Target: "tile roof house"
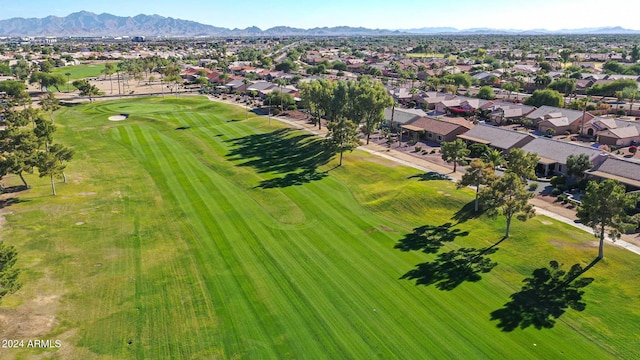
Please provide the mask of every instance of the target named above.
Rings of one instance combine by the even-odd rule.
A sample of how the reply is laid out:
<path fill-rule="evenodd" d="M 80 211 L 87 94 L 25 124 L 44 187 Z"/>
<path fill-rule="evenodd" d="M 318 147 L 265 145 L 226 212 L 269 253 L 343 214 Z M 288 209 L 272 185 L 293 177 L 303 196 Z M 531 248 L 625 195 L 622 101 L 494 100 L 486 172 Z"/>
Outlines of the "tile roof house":
<path fill-rule="evenodd" d="M 571 155 L 576 156 L 582 154 L 586 154 L 593 163 L 604 154 L 608 154 L 604 151 L 570 142 L 554 140 L 543 137 L 538 137 L 521 147 L 527 153 L 536 153 L 539 157 L 538 165 L 536 169 L 537 173 L 547 177 L 553 174 L 566 175 L 566 159 Z"/>
<path fill-rule="evenodd" d="M 631 121 L 616 119 L 596 117 L 585 124 L 582 133 L 587 136 L 595 137 L 597 142 L 605 145 L 614 146 L 628 146 L 636 143 L 640 143 L 640 123 L 635 121 Z"/>
<path fill-rule="evenodd" d="M 424 111 L 420 109 L 386 108 L 384 111 L 385 122 L 389 123 L 393 122 L 394 128 L 406 124 L 411 121 L 421 117 L 426 117 L 427 115 Z"/>
<path fill-rule="evenodd" d="M 539 132 L 547 132 L 550 128 L 556 133 L 563 133 L 567 131 L 574 133 L 578 132 L 584 123 L 594 118 L 594 116 L 588 112 L 584 113 L 582 111 L 567 109 L 553 107 L 545 105 L 527 115 L 526 118 L 532 120 L 537 128 Z"/>
<path fill-rule="evenodd" d="M 444 118 L 438 119 L 430 117 L 421 117 L 410 121 L 400 127 L 414 137 L 412 138 L 416 141 L 420 138 L 429 141 L 440 143 L 444 141 L 449 142 L 455 140 L 457 136 L 466 132 L 475 126 L 473 124 L 461 118 L 454 119 Z"/>
<path fill-rule="evenodd" d="M 436 104 L 440 102 L 454 99 L 458 96 L 450 94 L 435 92 L 427 92 L 421 96 L 417 101 L 420 104 L 424 104 L 426 108 L 431 110 L 435 109 Z"/>
<path fill-rule="evenodd" d="M 491 120 L 499 124 L 501 123 L 506 119 L 510 120 L 519 119 L 524 117 L 535 110 L 535 107 L 521 104 L 517 104 L 508 102 L 495 102 L 486 109 L 489 113 L 488 115 Z"/>
<path fill-rule="evenodd" d="M 474 98 L 471 98 L 459 96 L 450 100 L 445 100 L 441 101 L 435 105 L 436 112 L 440 113 L 444 113 L 448 112 L 456 114 L 464 114 L 480 109 L 484 109 L 490 107 L 493 103 L 492 101 Z"/>
<path fill-rule="evenodd" d="M 503 129 L 498 127 L 486 125 L 478 125 L 468 131 L 462 135 L 458 135 L 458 137 L 470 143 L 481 143 L 502 151 L 507 152 L 514 148 L 520 148 L 534 139 L 536 137 L 527 133 Z"/>
<path fill-rule="evenodd" d="M 610 156 L 603 156 L 604 160 L 599 162 L 591 169 L 586 172 L 588 178 L 605 179 L 611 179 L 616 180 L 626 185 L 628 191 L 640 189 L 640 163 L 623 160 L 609 155 Z"/>

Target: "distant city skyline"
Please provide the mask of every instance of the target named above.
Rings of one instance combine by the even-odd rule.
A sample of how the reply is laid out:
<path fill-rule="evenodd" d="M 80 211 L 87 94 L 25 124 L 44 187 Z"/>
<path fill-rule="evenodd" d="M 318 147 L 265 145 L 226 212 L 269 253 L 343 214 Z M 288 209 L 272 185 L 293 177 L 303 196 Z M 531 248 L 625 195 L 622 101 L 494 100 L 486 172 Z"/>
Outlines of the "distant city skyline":
<path fill-rule="evenodd" d="M 491 0 L 480 1 L 468 0 L 435 1 L 431 0 L 401 0 L 397 1 L 379 0 L 326 0 L 312 4 L 303 0 L 260 0 L 230 1 L 208 0 L 182 0 L 178 1 L 158 0 L 97 0 L 89 2 L 85 0 L 23 0 L 17 1 L 0 0 L 1 9 L 0 20 L 18 17 L 27 18 L 41 18 L 51 15 L 62 17 L 83 10 L 99 14 L 107 13 L 119 16 L 156 15 L 194 21 L 205 24 L 233 29 L 256 26 L 264 30 L 276 26 L 287 26 L 306 29 L 320 27 L 348 26 L 375 29 L 410 29 L 428 27 L 451 27 L 459 29 L 482 28 L 525 30 L 538 29 L 552 30 L 609 27 L 618 26 L 639 31 L 640 27 L 634 15 L 640 12 L 640 2 L 613 0 L 605 2 L 598 0 L 539 0 L 535 1 Z"/>

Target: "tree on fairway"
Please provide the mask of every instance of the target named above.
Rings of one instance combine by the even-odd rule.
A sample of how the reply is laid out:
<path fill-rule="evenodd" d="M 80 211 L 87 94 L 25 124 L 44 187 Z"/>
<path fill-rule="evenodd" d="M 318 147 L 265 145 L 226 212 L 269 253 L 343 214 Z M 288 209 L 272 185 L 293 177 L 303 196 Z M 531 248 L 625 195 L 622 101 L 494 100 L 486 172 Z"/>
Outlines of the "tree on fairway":
<path fill-rule="evenodd" d="M 350 120 L 341 117 L 338 120 L 327 123 L 328 134 L 324 141 L 328 150 L 335 152 L 339 152 L 340 156 L 339 161 L 339 166 L 341 166 L 343 161 L 343 155 L 344 151 L 351 151 L 359 146 L 360 142 L 358 138 L 358 125 Z"/>
<path fill-rule="evenodd" d="M 51 87 L 57 88 L 55 89 L 59 91 L 59 87 L 65 84 L 63 76 L 58 74 L 53 74 L 42 72 L 34 72 L 29 79 L 30 84 L 38 83 L 42 90 L 47 89 L 48 92 Z"/>
<path fill-rule="evenodd" d="M 470 151 L 467 147 L 466 143 L 461 139 L 456 139 L 455 141 L 449 142 L 442 142 L 441 147 L 442 159 L 447 162 L 452 162 L 454 165 L 453 173 L 457 171 L 457 165 L 466 165 L 466 157 L 469 155 Z"/>
<path fill-rule="evenodd" d="M 301 95 L 302 102 L 307 105 L 314 121 L 316 121 L 320 130 L 321 128 L 321 119 L 327 116 L 328 109 L 336 83 L 330 82 L 324 79 L 309 81 L 308 83 L 300 85 Z"/>
<path fill-rule="evenodd" d="M 7 245 L 0 241 L 0 299 L 10 293 L 13 293 L 19 289 L 20 289 L 21 285 L 18 281 L 19 270 L 14 267 L 17 260 L 17 252 L 14 246 Z"/>
<path fill-rule="evenodd" d="M 39 147 L 44 145 L 47 150 L 53 139 L 53 134 L 56 129 L 55 125 L 50 121 L 41 118 L 35 119 L 35 127 L 33 131 L 37 139 Z"/>
<path fill-rule="evenodd" d="M 63 169 L 66 168 L 66 163 L 72 159 L 74 155 L 74 150 L 59 144 L 55 144 L 49 147 L 49 152 L 51 152 L 59 163 L 63 170 L 61 174 L 63 178 L 63 182 L 66 183 L 67 179 Z"/>
<path fill-rule="evenodd" d="M 524 181 L 527 179 L 536 179 L 535 168 L 539 160 L 538 154 L 534 153 L 527 153 L 521 149 L 512 149 L 507 156 L 507 170 L 517 175 Z"/>
<path fill-rule="evenodd" d="M 0 175 L 11 174 L 18 175 L 26 188 L 30 187 L 24 178 L 23 173 L 28 172 L 32 172 L 35 162 L 35 156 L 37 148 L 37 140 L 33 132 L 23 129 L 11 128 L 8 130 L 4 130 L 2 136 L 5 141 L 0 142 Z"/>
<path fill-rule="evenodd" d="M 100 94 L 100 90 L 94 85 L 90 84 L 88 81 L 83 79 L 84 80 L 77 80 L 72 83 L 73 86 L 77 88 L 82 96 L 88 96 L 91 102 L 93 96 L 98 95 Z"/>
<path fill-rule="evenodd" d="M 505 238 L 510 237 L 510 228 L 512 220 L 514 216 L 521 221 L 525 221 L 535 215 L 535 210 L 527 201 L 535 195 L 526 189 L 526 182 L 518 175 L 512 172 L 508 171 L 501 177 L 500 177 L 484 188 L 480 192 L 481 203 L 488 216 L 494 218 L 501 214 L 506 217 L 506 227 Z"/>
<path fill-rule="evenodd" d="M 634 206 L 637 199 L 635 195 L 627 194 L 623 185 L 614 180 L 605 180 L 599 183 L 594 181 L 588 183 L 585 195 L 581 197 L 581 202 L 576 214 L 582 223 L 592 228 L 596 237 L 599 238 L 599 246 L 598 259 L 604 258 L 603 251 L 605 234 L 608 228 L 610 238 L 616 239 L 620 237 L 624 225 L 624 221 L 629 217 L 624 211 Z"/>
<path fill-rule="evenodd" d="M 48 176 L 50 179 L 52 190 L 53 195 L 56 196 L 57 195 L 55 186 L 55 182 L 54 177 L 61 177 L 64 169 L 65 165 L 62 165 L 51 151 L 44 151 L 37 154 L 36 162 L 40 177 L 44 177 Z"/>
<path fill-rule="evenodd" d="M 393 98 L 387 92 L 381 82 L 372 82 L 368 80 L 364 80 L 354 84 L 357 88 L 357 96 L 354 100 L 354 106 L 362 117 L 357 119 L 363 123 L 362 129 L 366 137 L 366 143 L 369 144 L 370 136 L 373 131 L 384 121 L 384 109 L 393 106 Z"/>
<path fill-rule="evenodd" d="M 53 115 L 52 115 L 54 111 L 60 108 L 60 101 L 55 96 L 52 92 L 48 92 L 46 95 L 41 98 L 41 104 L 42 108 L 44 111 L 49 113 L 52 124 L 54 122 Z"/>
<path fill-rule="evenodd" d="M 476 193 L 474 209 L 477 213 L 479 206 L 479 193 L 481 185 L 486 185 L 493 182 L 495 179 L 495 174 L 493 164 L 485 162 L 479 159 L 475 159 L 470 164 L 465 173 L 457 184 L 458 188 L 469 186 L 475 186 L 476 190 Z"/>
<path fill-rule="evenodd" d="M 589 158 L 587 154 L 581 154 L 577 155 L 569 155 L 566 160 L 566 170 L 568 175 L 575 178 L 576 182 L 580 182 L 584 176 L 584 172 L 592 168 L 593 165 Z"/>

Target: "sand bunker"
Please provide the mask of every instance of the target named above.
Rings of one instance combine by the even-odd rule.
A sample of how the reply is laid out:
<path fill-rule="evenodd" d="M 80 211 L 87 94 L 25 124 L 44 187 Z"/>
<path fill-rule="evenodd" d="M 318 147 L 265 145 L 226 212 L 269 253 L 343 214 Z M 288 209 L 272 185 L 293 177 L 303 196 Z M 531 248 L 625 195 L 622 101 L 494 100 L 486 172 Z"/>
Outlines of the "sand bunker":
<path fill-rule="evenodd" d="M 128 118 L 128 114 L 117 114 L 119 115 L 114 115 L 109 117 L 108 120 L 113 121 L 122 121 L 127 119 Z"/>

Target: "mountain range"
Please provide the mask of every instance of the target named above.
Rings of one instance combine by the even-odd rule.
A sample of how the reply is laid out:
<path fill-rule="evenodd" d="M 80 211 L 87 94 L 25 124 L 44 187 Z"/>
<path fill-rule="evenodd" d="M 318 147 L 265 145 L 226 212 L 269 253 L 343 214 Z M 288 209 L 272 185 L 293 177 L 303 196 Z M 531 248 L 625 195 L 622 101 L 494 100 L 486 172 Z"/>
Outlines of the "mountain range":
<path fill-rule="evenodd" d="M 429 27 L 414 29 L 401 29 L 391 30 L 344 26 L 336 27 L 320 27 L 308 29 L 279 26 L 264 30 L 254 26 L 243 29 L 231 29 L 203 24 L 197 22 L 153 15 L 139 15 L 131 17 L 121 17 L 105 13 L 99 14 L 80 10 L 65 17 L 49 16 L 42 18 L 16 18 L 0 20 L 0 36 L 49 36 L 90 37 L 117 36 L 183 37 L 276 36 L 368 36 L 413 34 L 432 35 L 481 35 L 488 34 L 523 35 L 603 34 L 640 34 L 639 30 L 631 30 L 617 27 L 570 29 L 551 31 L 542 29 L 524 30 L 508 30 L 484 28 L 465 29 L 461 30 L 451 27 Z"/>

